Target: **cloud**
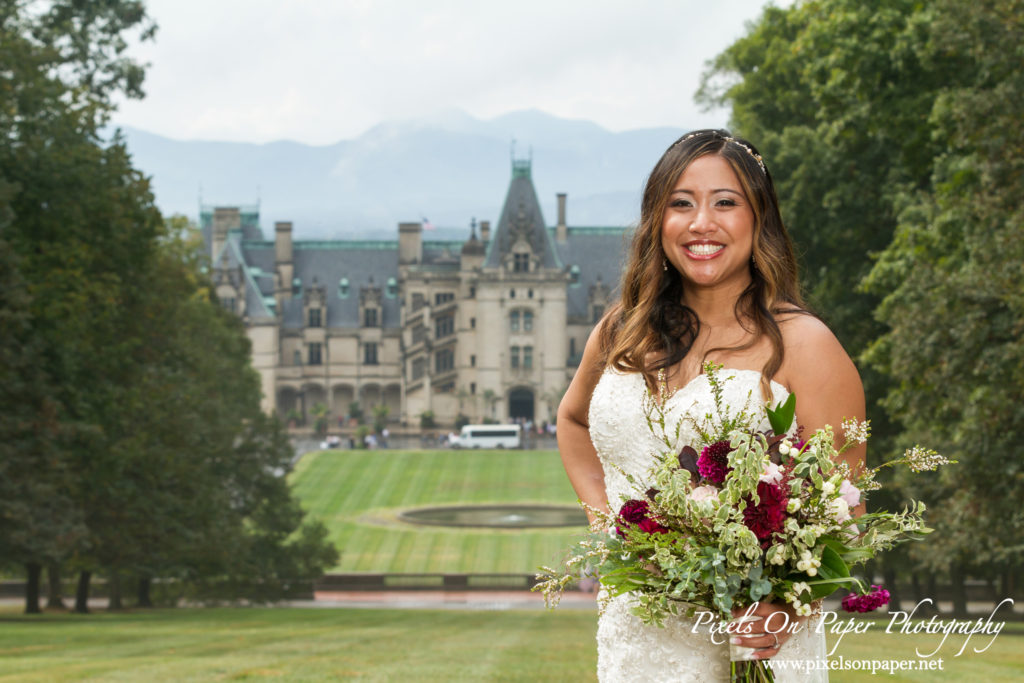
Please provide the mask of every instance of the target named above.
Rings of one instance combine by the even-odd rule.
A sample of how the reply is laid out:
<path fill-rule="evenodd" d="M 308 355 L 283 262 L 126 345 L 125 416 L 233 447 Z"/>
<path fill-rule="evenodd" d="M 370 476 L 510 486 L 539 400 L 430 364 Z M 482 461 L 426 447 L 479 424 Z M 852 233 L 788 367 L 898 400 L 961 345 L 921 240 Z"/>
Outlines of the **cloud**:
<path fill-rule="evenodd" d="M 601 2 L 520 0 L 515 3 L 483 3 L 464 0 L 438 0 L 430 4 L 411 2 L 223 0 L 199 3 L 194 0 L 150 0 L 148 9 L 160 26 L 155 44 L 139 46 L 134 53 L 152 64 L 146 81 L 147 99 L 124 103 L 116 121 L 172 137 L 263 142 L 284 138 L 318 145 L 351 138 L 382 121 L 406 119 L 456 107 L 485 119 L 513 110 L 537 108 L 562 117 L 589 119 L 613 131 L 662 125 L 689 127 L 725 124 L 726 112 L 701 113 L 692 100 L 705 62 L 742 34 L 745 22 L 760 15 L 762 0 Z"/>

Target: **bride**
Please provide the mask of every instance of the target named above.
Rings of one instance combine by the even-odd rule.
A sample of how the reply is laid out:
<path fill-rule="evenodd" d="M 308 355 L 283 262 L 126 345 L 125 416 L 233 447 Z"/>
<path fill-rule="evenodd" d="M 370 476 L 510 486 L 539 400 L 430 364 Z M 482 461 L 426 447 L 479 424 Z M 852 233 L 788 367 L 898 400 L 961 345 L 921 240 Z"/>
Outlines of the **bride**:
<path fill-rule="evenodd" d="M 797 422 L 809 433 L 829 423 L 842 441 L 839 425 L 844 418 L 864 419 L 864 392 L 856 368 L 826 324 L 810 314 L 800 297 L 792 245 L 781 219 L 772 179 L 754 146 L 721 130 L 701 130 L 683 136 L 664 153 L 646 182 L 641 211 L 622 282 L 620 303 L 608 312 L 588 339 L 582 362 L 558 409 L 558 446 L 571 483 L 582 501 L 605 512 L 635 495 L 623 474 L 644 477 L 660 445 L 648 429 L 642 407 L 644 397 L 659 379 L 669 387 L 666 408 L 673 421 L 683 424 L 677 448 L 696 444 L 697 435 L 686 428 L 685 416 L 702 417 L 711 405 L 711 388 L 701 373 L 704 360 L 724 365 L 727 404 L 738 410 L 749 396 L 773 405 L 792 392 L 797 394 Z M 646 625 L 630 613 L 631 595 L 616 597 L 600 615 L 598 629 L 598 676 L 601 681 L 688 681 L 729 680 L 729 647 L 683 616 L 669 621 L 664 628 Z M 762 603 L 754 614 L 765 619 L 779 611 L 803 625 L 797 633 L 751 633 L 734 640 L 734 644 L 755 649 L 755 657 L 793 660 L 790 668 L 775 667 L 776 680 L 827 680 L 826 670 L 800 671 L 796 661 L 825 660 L 825 641 L 815 618 L 798 618 L 787 605 Z M 844 453 L 851 466 L 864 461 L 864 446 Z"/>

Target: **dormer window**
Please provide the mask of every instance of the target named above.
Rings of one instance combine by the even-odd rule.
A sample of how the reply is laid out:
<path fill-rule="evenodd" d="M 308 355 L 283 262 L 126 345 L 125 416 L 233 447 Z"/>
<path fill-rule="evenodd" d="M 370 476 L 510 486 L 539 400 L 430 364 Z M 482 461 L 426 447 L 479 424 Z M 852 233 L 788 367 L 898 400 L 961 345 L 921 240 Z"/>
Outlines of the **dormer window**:
<path fill-rule="evenodd" d="M 527 253 L 517 253 L 513 255 L 513 272 L 520 273 L 527 273 L 530 269 L 530 255 Z"/>
<path fill-rule="evenodd" d="M 322 310 L 319 308 L 310 308 L 308 312 L 308 327 L 314 328 L 318 328 L 322 326 Z"/>
<path fill-rule="evenodd" d="M 377 308 L 366 308 L 364 311 L 364 327 L 377 327 L 379 323 L 379 313 Z"/>

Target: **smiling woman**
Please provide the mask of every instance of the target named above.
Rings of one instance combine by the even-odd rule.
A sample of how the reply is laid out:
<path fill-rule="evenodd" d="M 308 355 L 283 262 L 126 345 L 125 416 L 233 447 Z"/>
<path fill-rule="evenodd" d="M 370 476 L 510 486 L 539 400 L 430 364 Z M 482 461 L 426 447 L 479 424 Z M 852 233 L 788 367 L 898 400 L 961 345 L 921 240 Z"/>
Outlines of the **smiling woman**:
<path fill-rule="evenodd" d="M 799 424 L 810 431 L 864 416 L 863 390 L 855 367 L 825 324 L 808 312 L 798 290 L 796 260 L 780 215 L 771 175 L 753 144 L 719 130 L 701 130 L 681 137 L 665 152 L 649 176 L 621 290 L 621 301 L 609 310 L 587 343 L 580 366 L 558 410 L 558 441 L 564 465 L 581 500 L 608 519 L 625 516 L 624 500 L 658 503 L 660 492 L 641 485 L 660 452 L 684 453 L 699 443 L 692 428 L 708 413 L 724 404 L 729 412 L 760 411 L 791 394 L 799 395 Z M 712 641 L 682 614 L 666 620 L 663 628 L 645 624 L 635 615 L 639 600 L 632 591 L 609 597 L 598 626 L 599 679 L 611 681 L 701 681 L 728 678 L 731 656 L 728 647 Z M 796 633 L 752 633 L 735 638 L 735 644 L 756 649 L 755 659 L 811 660 L 824 658 L 824 640 L 810 624 Z M 726 367 L 738 380 L 728 392 L 701 375 L 708 362 Z M 795 620 L 791 606 L 764 602 L 750 606 L 763 625 L 780 613 Z M 650 406 L 654 397 L 664 409 L 660 419 L 665 439 L 654 438 Z M 846 452 L 851 466 L 864 462 L 864 447 Z M 790 679 L 780 670 L 775 680 L 822 680 L 828 677 Z"/>

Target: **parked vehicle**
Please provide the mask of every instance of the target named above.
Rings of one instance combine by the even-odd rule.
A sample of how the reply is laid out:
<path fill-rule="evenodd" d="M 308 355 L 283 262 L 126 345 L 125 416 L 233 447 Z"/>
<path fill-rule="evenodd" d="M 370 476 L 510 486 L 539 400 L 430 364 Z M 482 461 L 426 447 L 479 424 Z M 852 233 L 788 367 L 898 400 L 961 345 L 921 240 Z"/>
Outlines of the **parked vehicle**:
<path fill-rule="evenodd" d="M 451 448 L 475 448 L 520 449 L 522 442 L 521 426 L 517 424 L 492 424 L 490 425 L 465 425 L 457 437 L 450 440 Z"/>

